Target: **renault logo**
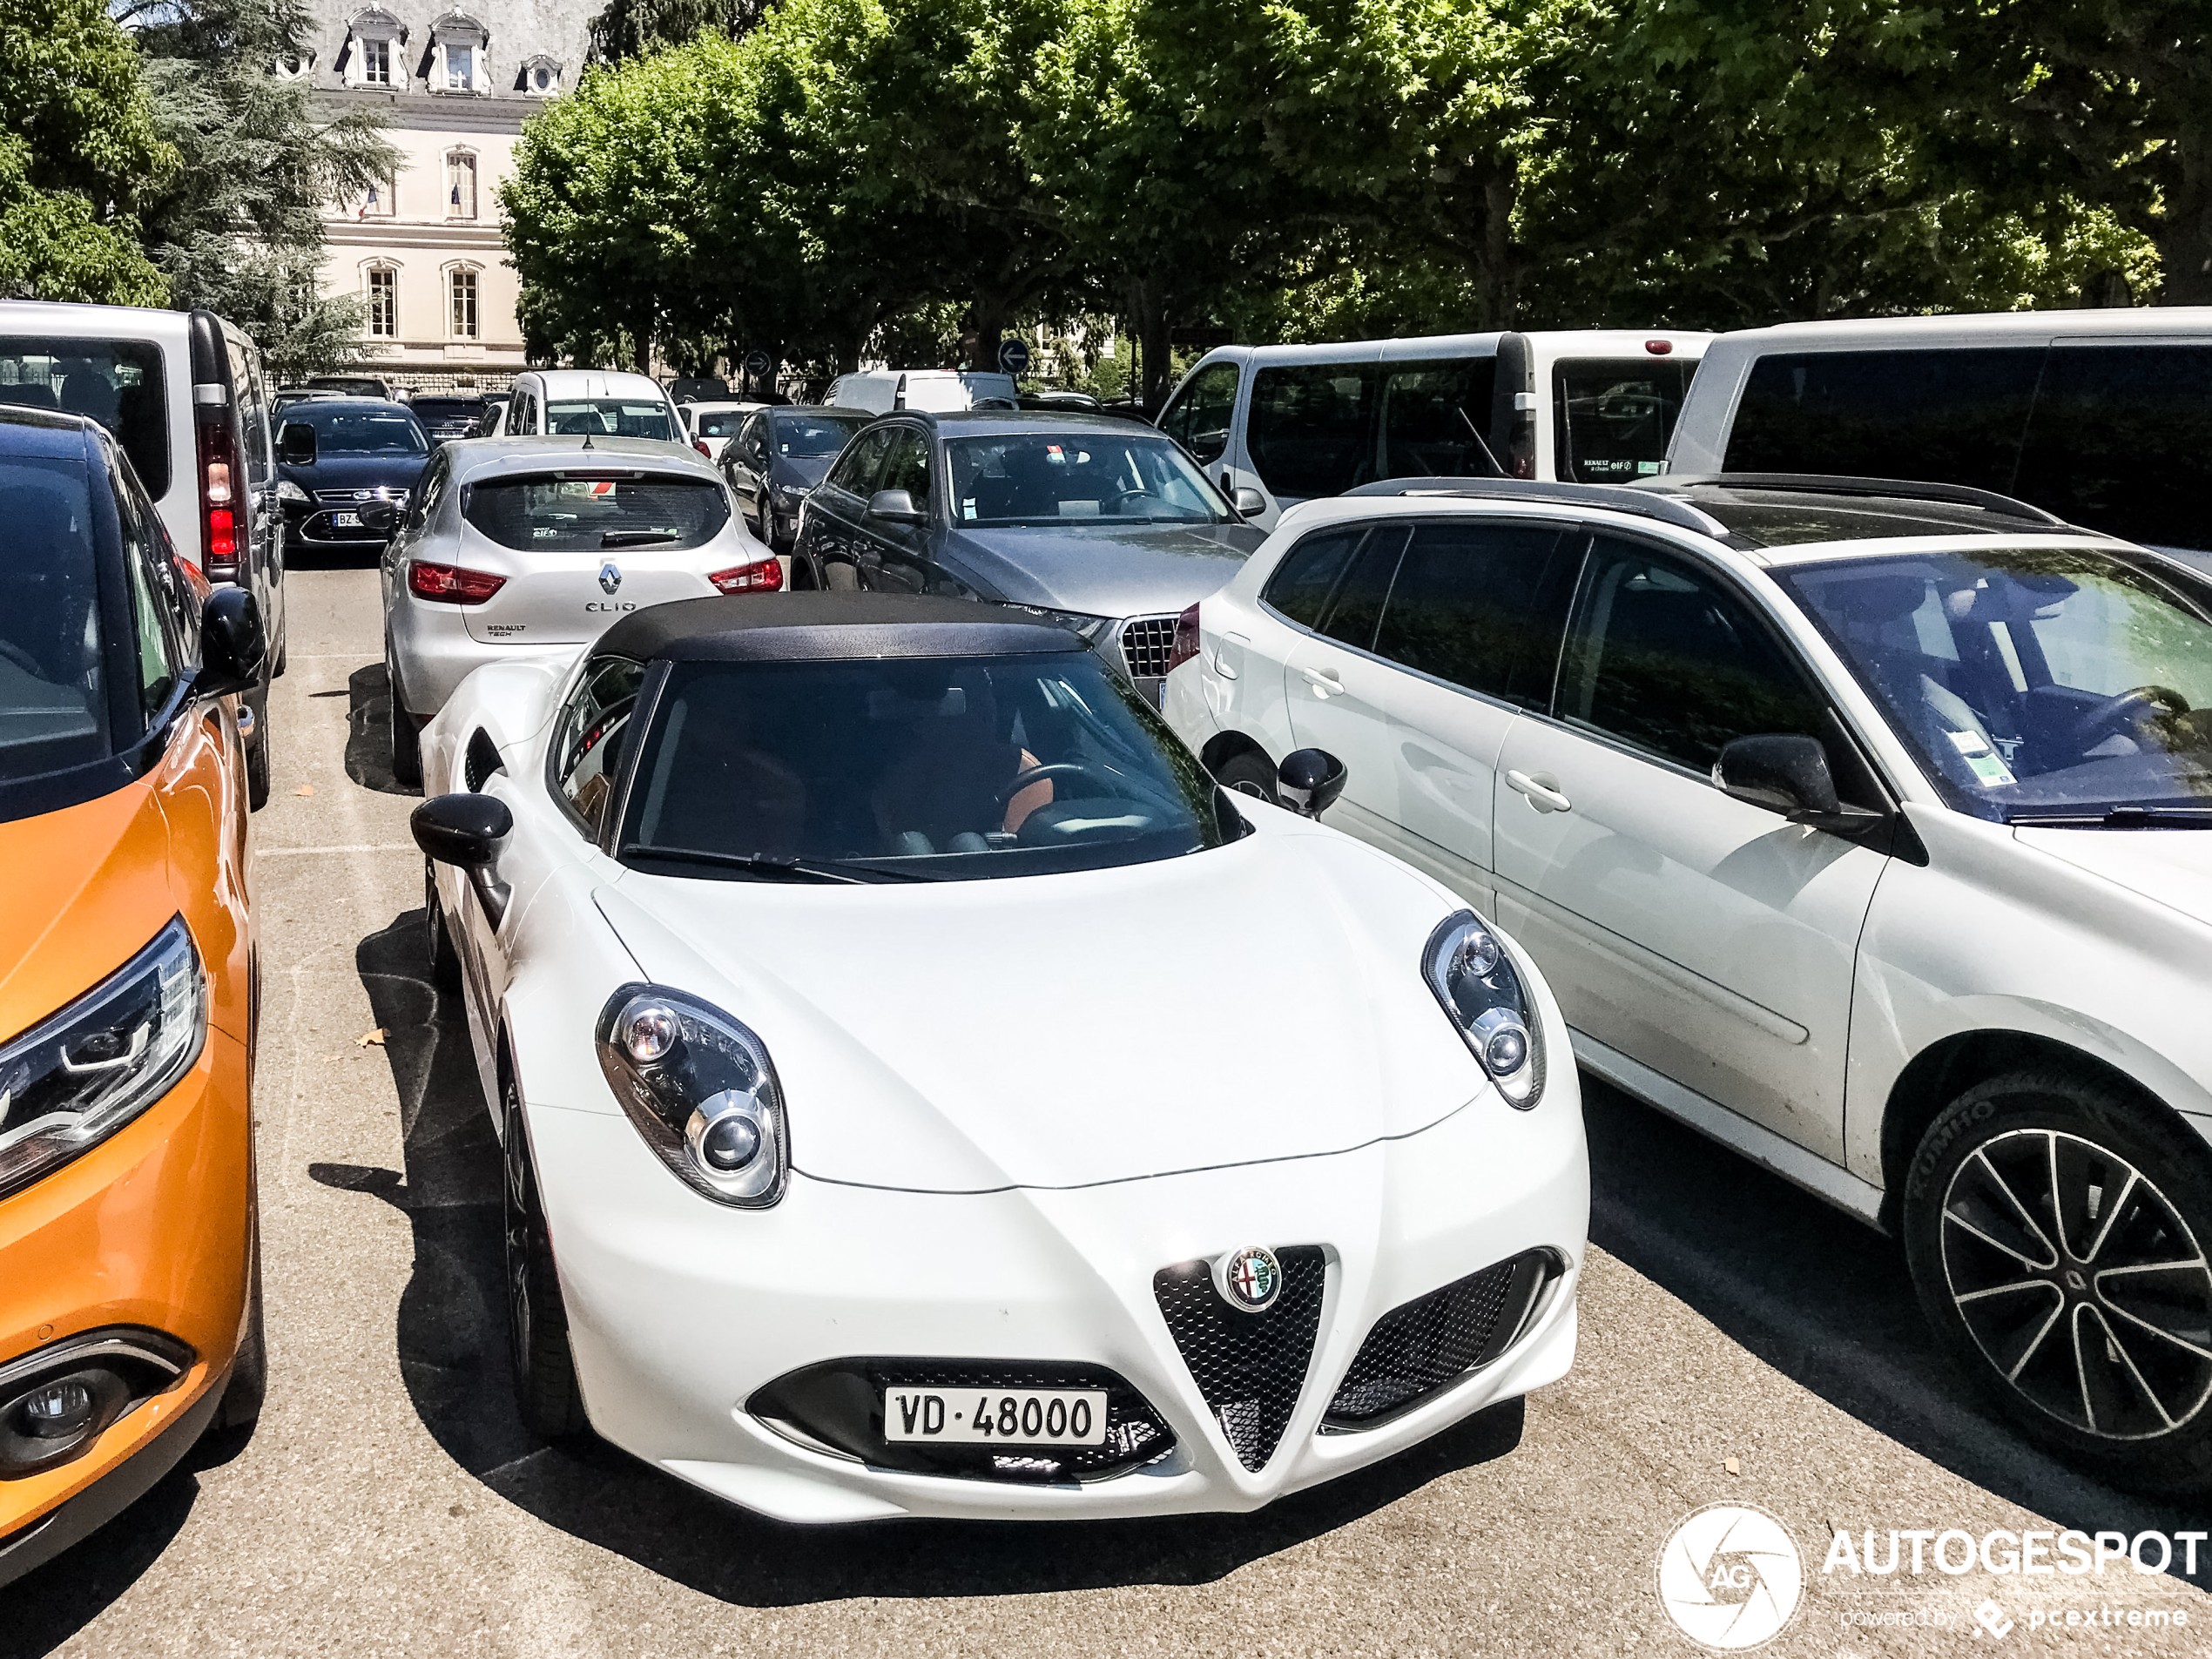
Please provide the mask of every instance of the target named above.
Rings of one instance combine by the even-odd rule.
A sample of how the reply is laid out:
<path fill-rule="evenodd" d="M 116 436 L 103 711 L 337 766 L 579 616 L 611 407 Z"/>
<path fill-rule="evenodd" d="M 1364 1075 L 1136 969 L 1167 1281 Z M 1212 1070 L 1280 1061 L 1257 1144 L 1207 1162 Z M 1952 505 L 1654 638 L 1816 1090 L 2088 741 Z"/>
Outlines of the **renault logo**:
<path fill-rule="evenodd" d="M 1231 1305 L 1248 1312 L 1262 1312 L 1273 1304 L 1282 1285 L 1282 1273 L 1277 1258 L 1266 1247 L 1247 1246 L 1235 1251 L 1223 1265 L 1221 1283 Z"/>
<path fill-rule="evenodd" d="M 610 595 L 616 593 L 622 583 L 622 573 L 613 562 L 610 561 L 603 565 L 598 574 L 598 582 L 604 591 Z"/>

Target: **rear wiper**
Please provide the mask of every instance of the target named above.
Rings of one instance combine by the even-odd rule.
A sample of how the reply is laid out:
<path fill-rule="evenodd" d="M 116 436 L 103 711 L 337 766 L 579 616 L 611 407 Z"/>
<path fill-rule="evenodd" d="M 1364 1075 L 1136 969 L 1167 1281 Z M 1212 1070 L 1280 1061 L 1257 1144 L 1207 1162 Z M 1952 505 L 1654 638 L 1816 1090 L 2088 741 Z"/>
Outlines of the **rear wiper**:
<path fill-rule="evenodd" d="M 637 530 L 610 530 L 603 533 L 600 543 L 603 549 L 677 542 L 678 537 L 671 533 Z"/>
<path fill-rule="evenodd" d="M 2033 813 L 2008 813 L 2006 822 L 2015 826 L 2047 827 L 2128 828 L 2162 827 L 2212 828 L 2212 807 L 2122 806 L 2096 813 L 2036 814 Z"/>
<path fill-rule="evenodd" d="M 907 880 L 926 879 L 906 873 L 873 870 L 862 874 L 795 858 L 778 858 L 762 854 L 742 855 L 705 850 L 631 842 L 620 847 L 617 856 L 625 860 L 635 856 L 742 870 L 772 880 L 840 884 L 867 885 L 887 880 Z"/>

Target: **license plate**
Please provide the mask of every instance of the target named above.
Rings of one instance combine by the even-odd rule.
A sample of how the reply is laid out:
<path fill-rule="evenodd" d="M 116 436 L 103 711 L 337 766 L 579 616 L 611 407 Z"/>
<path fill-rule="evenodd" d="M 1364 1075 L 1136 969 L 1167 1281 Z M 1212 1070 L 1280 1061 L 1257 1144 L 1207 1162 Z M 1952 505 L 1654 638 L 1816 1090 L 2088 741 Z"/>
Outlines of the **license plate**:
<path fill-rule="evenodd" d="M 334 528 L 361 528 L 361 519 L 357 512 L 335 512 L 331 518 Z"/>
<path fill-rule="evenodd" d="M 949 1390 L 893 1388 L 883 1396 L 886 1437 L 889 1441 L 1038 1446 L 1094 1446 L 1104 1443 L 1108 1397 L 1103 1391 L 1081 1390 L 1044 1391 Z"/>

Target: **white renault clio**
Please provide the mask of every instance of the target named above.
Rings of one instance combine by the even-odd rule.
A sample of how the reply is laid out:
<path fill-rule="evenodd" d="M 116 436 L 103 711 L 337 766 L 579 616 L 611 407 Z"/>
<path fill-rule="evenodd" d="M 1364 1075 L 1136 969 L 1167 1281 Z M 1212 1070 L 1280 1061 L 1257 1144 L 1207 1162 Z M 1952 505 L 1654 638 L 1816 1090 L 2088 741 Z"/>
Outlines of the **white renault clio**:
<path fill-rule="evenodd" d="M 1523 941 L 1558 993 L 1582 1065 L 1903 1239 L 1926 1312 L 1957 1358 L 2023 1426 L 2052 1446 L 2141 1484 L 2203 1484 L 2212 1462 L 2212 587 L 2192 570 L 1997 496 L 1892 482 L 1751 476 L 1668 479 L 1635 489 L 1399 480 L 1293 512 L 1238 575 L 1184 618 L 1163 705 L 1171 723 L 1225 784 L 1265 793 L 1275 755 L 1316 745 L 1344 758 L 1350 782 L 1329 820 L 1435 874 Z"/>
<path fill-rule="evenodd" d="M 372 503 L 362 515 L 372 528 L 395 527 L 381 563 L 394 773 L 403 785 L 421 782 L 419 731 L 470 671 L 485 663 L 549 651 L 564 660 L 624 616 L 656 603 L 724 593 L 776 591 L 785 585 L 780 561 L 746 529 L 719 472 L 698 455 L 664 442 L 616 438 L 536 437 L 454 442 L 438 449 L 405 516 Z"/>

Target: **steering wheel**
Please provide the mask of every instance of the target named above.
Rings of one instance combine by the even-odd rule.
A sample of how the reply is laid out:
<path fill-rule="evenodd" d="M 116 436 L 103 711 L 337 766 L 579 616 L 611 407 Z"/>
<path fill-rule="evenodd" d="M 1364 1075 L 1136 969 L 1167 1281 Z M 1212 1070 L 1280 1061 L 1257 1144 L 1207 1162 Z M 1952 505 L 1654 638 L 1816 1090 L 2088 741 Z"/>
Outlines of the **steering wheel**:
<path fill-rule="evenodd" d="M 1117 491 L 1113 496 L 1110 506 L 1110 516 L 1118 516 L 1123 511 L 1125 504 L 1132 500 L 1154 498 L 1154 492 L 1141 488 Z"/>
<path fill-rule="evenodd" d="M 2074 738 L 2084 751 L 2107 737 L 2138 725 L 2155 713 L 2178 715 L 2189 711 L 2190 705 L 2181 693 L 2158 685 L 2146 685 L 2104 699 L 2081 715 L 2074 726 Z"/>
<path fill-rule="evenodd" d="M 47 678 L 47 671 L 32 657 L 15 643 L 0 638 L 0 656 L 35 678 L 43 681 Z"/>
<path fill-rule="evenodd" d="M 1036 783 L 1062 777 L 1084 777 L 1103 784 L 1103 780 L 1088 765 L 1082 763 L 1052 763 L 1029 767 L 1022 771 L 995 796 L 994 804 L 1002 812 L 1019 793 Z"/>

